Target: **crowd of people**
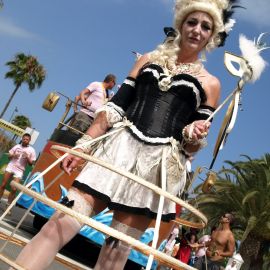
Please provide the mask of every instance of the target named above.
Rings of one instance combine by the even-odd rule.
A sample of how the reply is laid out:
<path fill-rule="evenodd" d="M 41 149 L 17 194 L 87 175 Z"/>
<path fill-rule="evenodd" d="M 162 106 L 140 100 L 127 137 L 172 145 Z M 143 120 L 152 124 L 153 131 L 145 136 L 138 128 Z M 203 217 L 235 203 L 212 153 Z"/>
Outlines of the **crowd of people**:
<path fill-rule="evenodd" d="M 217 227 L 212 227 L 210 233 L 211 234 L 203 234 L 197 229 L 190 228 L 188 231 L 181 226 L 175 226 L 172 231 L 164 249 L 165 253 L 179 260 L 184 263 L 194 267 L 195 268 L 201 270 L 209 269 L 210 270 L 220 270 L 225 269 L 226 264 L 228 258 L 232 257 L 235 251 L 235 241 L 234 236 L 230 228 L 231 224 L 233 224 L 234 218 L 231 213 L 225 213 L 220 219 Z M 170 270 L 171 268 L 164 266 L 160 266 L 158 270 Z M 227 266 L 226 269 L 231 269 L 230 267 L 234 267 L 233 269 L 237 269 L 235 261 L 231 266 Z"/>

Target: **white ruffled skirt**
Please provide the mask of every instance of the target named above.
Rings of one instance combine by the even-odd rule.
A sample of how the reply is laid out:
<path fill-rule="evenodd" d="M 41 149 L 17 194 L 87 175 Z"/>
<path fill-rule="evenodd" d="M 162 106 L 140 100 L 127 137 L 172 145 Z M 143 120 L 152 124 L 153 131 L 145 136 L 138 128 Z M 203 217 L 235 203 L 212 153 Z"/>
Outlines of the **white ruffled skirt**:
<path fill-rule="evenodd" d="M 171 144 L 163 145 L 150 145 L 136 139 L 126 128 L 103 140 L 93 155 L 98 158 L 108 163 L 112 164 L 117 168 L 123 169 L 134 174 L 161 188 L 161 163 L 163 148 L 167 152 L 166 161 L 167 181 L 166 185 L 167 191 L 174 195 L 180 194 L 184 188 L 186 180 L 186 172 L 185 168 L 186 158 L 181 152 L 179 148 L 175 149 Z M 159 195 L 150 189 L 107 169 L 93 163 L 88 162 L 74 182 L 73 186 L 107 202 L 110 209 L 123 211 L 136 214 L 142 214 L 152 218 L 156 217 L 159 201 Z M 165 222 L 175 218 L 175 203 L 165 198 L 165 201 L 162 218 Z"/>

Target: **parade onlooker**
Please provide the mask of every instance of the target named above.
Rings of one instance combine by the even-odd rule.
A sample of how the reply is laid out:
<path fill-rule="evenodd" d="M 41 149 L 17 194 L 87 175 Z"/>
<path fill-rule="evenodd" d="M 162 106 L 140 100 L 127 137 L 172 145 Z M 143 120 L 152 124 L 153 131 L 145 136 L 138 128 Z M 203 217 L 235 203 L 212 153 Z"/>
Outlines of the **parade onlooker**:
<path fill-rule="evenodd" d="M 92 123 L 95 115 L 96 110 L 106 103 L 109 98 L 108 90 L 111 90 L 115 86 L 116 82 L 116 76 L 112 74 L 108 74 L 104 79 L 103 82 L 93 82 L 89 84 L 86 88 L 81 91 L 79 95 L 75 97 L 74 111 L 76 112 L 75 116 L 70 125 L 73 128 L 81 132 L 86 132 L 89 127 Z M 83 106 L 78 112 L 77 110 L 77 105 L 80 101 Z M 75 130 L 71 129 L 71 131 L 76 132 Z"/>
<path fill-rule="evenodd" d="M 25 133 L 22 137 L 22 139 L 21 143 L 16 145 L 12 148 L 9 151 L 8 156 L 10 160 L 6 168 L 0 188 L 0 198 L 2 197 L 9 180 L 13 179 L 14 181 L 19 182 L 22 178 L 27 164 L 32 165 L 33 163 L 36 159 L 36 154 L 34 148 L 29 145 L 29 144 L 31 140 L 31 135 L 27 133 Z M 8 203 L 7 201 L 8 206 L 14 199 L 16 194 L 16 189 L 12 186 L 8 198 Z"/>

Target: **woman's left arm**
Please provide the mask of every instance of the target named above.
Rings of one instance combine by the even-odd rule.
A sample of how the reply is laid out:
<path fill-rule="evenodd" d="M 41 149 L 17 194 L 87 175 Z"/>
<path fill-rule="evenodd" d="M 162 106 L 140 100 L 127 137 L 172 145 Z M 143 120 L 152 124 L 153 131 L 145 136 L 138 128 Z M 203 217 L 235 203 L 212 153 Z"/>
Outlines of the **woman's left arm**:
<path fill-rule="evenodd" d="M 205 139 L 209 131 L 210 126 L 210 122 L 205 123 L 205 118 L 200 120 L 194 120 L 191 124 L 186 126 L 183 130 L 183 138 L 185 142 L 185 151 L 191 155 L 195 153 L 202 148 L 204 143 L 206 143 Z M 220 97 L 220 81 L 215 77 L 209 74 L 204 77 L 203 83 L 204 89 L 206 96 L 206 102 L 201 105 L 206 108 L 210 108 L 215 109 L 218 105 Z"/>

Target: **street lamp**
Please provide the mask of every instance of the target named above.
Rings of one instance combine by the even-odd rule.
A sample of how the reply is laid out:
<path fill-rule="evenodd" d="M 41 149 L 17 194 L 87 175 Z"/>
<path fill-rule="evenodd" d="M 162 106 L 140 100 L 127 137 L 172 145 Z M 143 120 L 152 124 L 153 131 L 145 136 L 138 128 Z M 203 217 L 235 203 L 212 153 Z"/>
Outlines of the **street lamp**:
<path fill-rule="evenodd" d="M 10 119 L 9 120 L 10 124 L 13 118 L 14 114 L 18 112 L 18 110 L 17 106 L 16 106 L 12 113 Z"/>

